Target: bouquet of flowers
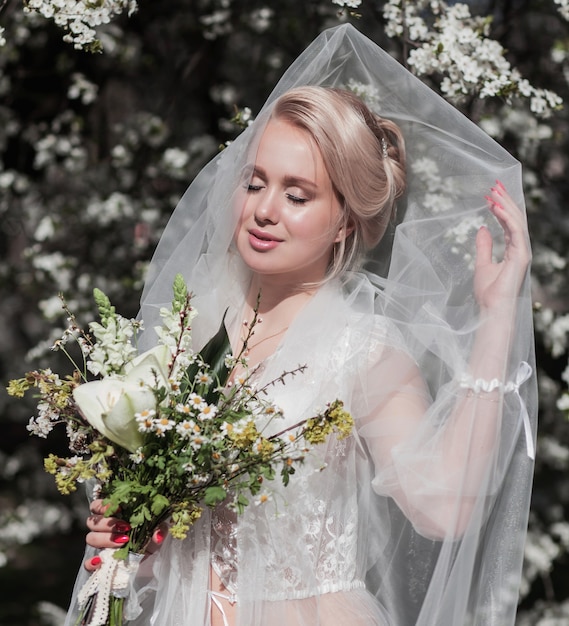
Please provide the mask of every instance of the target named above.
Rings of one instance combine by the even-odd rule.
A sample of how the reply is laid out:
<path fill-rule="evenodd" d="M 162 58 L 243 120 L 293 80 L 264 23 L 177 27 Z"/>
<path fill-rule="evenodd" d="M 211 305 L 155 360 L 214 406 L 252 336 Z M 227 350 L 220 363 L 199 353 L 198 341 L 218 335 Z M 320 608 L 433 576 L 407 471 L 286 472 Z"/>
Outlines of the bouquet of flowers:
<path fill-rule="evenodd" d="M 340 438 L 350 435 L 353 421 L 339 400 L 329 403 L 321 413 L 268 437 L 256 425 L 282 417 L 282 412 L 267 398 L 268 387 L 304 370 L 300 367 L 259 388 L 254 385 L 244 355 L 258 319 L 256 310 L 240 353 L 233 357 L 224 325 L 198 355 L 191 350 L 191 323 L 196 314 L 182 276 L 177 276 L 173 286 L 174 295 L 171 309 L 161 309 L 162 326 L 156 329 L 159 339 L 158 346 L 138 355 L 135 338 L 143 323 L 120 316 L 100 289 L 93 292 L 101 321 L 88 324 L 89 332 L 82 329 L 64 301 L 69 326 L 54 348 L 65 351 L 70 336 L 79 343 L 84 362 L 64 378 L 49 369 L 30 371 L 23 378 L 10 381 L 8 393 L 21 398 L 30 389 L 38 395 L 38 414 L 27 427 L 34 434 L 45 438 L 57 424 L 65 424 L 71 456 L 64 458 L 51 454 L 45 459 L 45 469 L 54 476 L 60 493 L 69 494 L 87 479 L 96 481 L 98 494 L 107 506 L 105 515 L 122 517 L 130 526 L 129 541 L 113 554 L 86 584 L 79 598 L 82 609 L 81 623 L 87 626 L 121 626 L 126 616 L 124 612 L 130 581 L 156 529 L 166 521 L 173 539 L 182 540 L 204 508 L 223 503 L 241 513 L 253 497 L 264 501 L 264 483 L 279 476 L 285 486 L 312 446 L 323 442 L 332 431 Z M 231 381 L 231 375 L 238 365 L 243 374 Z"/>

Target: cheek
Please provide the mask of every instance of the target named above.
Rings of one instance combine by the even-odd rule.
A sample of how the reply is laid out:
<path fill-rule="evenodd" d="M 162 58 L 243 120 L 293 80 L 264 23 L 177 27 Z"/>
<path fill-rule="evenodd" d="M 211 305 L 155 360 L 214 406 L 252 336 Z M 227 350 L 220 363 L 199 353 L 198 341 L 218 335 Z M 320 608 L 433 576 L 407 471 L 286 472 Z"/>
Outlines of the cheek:
<path fill-rule="evenodd" d="M 307 211 L 300 214 L 296 214 L 292 217 L 289 217 L 288 223 L 290 230 L 294 232 L 298 237 L 309 240 L 323 242 L 336 234 L 336 223 L 329 211 L 314 212 L 312 211 Z"/>

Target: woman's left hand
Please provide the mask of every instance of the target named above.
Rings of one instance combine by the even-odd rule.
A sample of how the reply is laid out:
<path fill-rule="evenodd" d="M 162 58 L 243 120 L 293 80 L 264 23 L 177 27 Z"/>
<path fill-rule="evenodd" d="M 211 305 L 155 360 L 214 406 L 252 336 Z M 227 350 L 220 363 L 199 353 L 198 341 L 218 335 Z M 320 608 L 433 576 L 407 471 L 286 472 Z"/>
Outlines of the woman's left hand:
<path fill-rule="evenodd" d="M 497 263 L 492 260 L 493 239 L 488 229 L 484 226 L 479 230 L 476 240 L 476 261 L 474 281 L 474 290 L 476 299 L 482 311 L 507 307 L 512 305 L 519 292 L 531 260 L 528 229 L 525 215 L 511 198 L 501 183 L 497 182 L 487 198 L 490 209 L 503 228 L 505 241 L 504 258 Z"/>

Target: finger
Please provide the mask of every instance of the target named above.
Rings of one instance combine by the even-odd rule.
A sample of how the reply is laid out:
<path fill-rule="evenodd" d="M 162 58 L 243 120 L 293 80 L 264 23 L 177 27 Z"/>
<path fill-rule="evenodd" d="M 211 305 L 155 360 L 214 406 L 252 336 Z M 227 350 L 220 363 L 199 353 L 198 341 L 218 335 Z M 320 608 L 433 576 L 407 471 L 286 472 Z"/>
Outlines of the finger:
<path fill-rule="evenodd" d="M 90 503 L 89 507 L 90 511 L 94 514 L 103 515 L 106 510 L 109 506 L 104 505 L 102 499 L 95 499 Z"/>
<path fill-rule="evenodd" d="M 115 532 L 120 534 L 129 532 L 131 527 L 129 523 L 116 517 L 108 517 L 98 514 L 94 514 L 87 517 L 86 524 L 89 530 L 97 532 Z"/>
<path fill-rule="evenodd" d="M 527 221 L 524 213 L 508 193 L 503 184 L 497 181 L 496 185 L 491 188 L 489 200 L 491 204 L 490 208 L 499 220 L 503 223 L 503 220 L 507 220 L 509 228 L 513 226 L 527 232 Z"/>
<path fill-rule="evenodd" d="M 483 226 L 478 231 L 476 238 L 476 267 L 492 264 L 493 241 L 492 236 L 487 227 Z"/>
<path fill-rule="evenodd" d="M 87 571 L 92 572 L 98 569 L 101 565 L 102 561 L 100 556 L 97 555 L 87 560 L 84 563 L 84 567 Z"/>
<path fill-rule="evenodd" d="M 118 548 L 127 543 L 130 539 L 129 535 L 125 533 L 107 532 L 96 531 L 87 533 L 86 537 L 86 541 L 89 546 L 100 549 L 105 548 Z"/>
<path fill-rule="evenodd" d="M 168 527 L 166 523 L 163 523 L 155 530 L 149 543 L 146 548 L 146 553 L 151 554 L 153 553 L 161 546 L 168 534 Z"/>
<path fill-rule="evenodd" d="M 491 189 L 490 195 L 486 197 L 491 211 L 497 219 L 505 232 L 507 247 L 507 256 L 518 255 L 524 260 L 529 258 L 529 234 L 525 215 L 503 188 L 497 185 Z"/>

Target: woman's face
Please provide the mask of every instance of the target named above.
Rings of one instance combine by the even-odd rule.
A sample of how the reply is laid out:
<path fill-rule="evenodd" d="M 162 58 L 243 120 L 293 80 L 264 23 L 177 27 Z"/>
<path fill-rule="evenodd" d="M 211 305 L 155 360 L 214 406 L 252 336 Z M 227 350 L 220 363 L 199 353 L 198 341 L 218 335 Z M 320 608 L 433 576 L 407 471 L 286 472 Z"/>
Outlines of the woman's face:
<path fill-rule="evenodd" d="M 340 221 L 341 209 L 319 150 L 311 138 L 306 132 L 283 120 L 276 118 L 268 122 L 260 141 L 252 173 L 249 179 L 235 236 L 237 248 L 244 261 L 255 274 L 289 284 L 315 283 L 323 279 L 331 257 L 333 245 L 343 237 Z"/>

